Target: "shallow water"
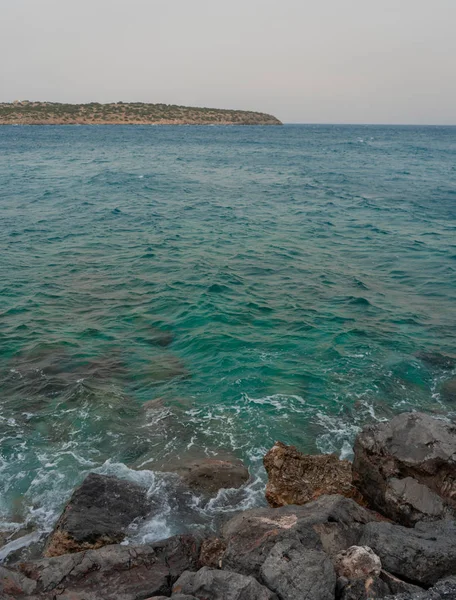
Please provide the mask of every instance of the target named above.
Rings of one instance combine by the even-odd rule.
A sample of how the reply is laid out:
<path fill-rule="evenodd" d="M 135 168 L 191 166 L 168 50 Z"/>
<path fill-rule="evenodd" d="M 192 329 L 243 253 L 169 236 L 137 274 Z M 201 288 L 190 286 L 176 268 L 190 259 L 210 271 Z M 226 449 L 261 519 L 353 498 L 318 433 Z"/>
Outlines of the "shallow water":
<path fill-rule="evenodd" d="M 261 502 L 264 484 L 261 457 L 277 438 L 309 452 L 331 452 L 350 457 L 352 440 L 361 425 L 406 410 L 422 409 L 452 417 L 456 407 L 438 393 L 441 382 L 455 375 L 450 366 L 419 358 L 419 352 L 456 354 L 456 128 L 322 126 L 250 127 L 0 127 L 0 248 L 0 442 L 0 530 L 23 522 L 48 531 L 74 486 L 92 469 L 139 480 L 162 498 L 160 515 L 132 534 L 134 539 L 153 540 L 191 525 L 211 523 L 224 511 Z M 246 460 L 255 478 L 241 493 L 223 495 L 207 506 L 195 497 L 173 500 L 175 479 L 158 471 L 172 469 L 185 456 L 212 455 L 220 451 Z"/>

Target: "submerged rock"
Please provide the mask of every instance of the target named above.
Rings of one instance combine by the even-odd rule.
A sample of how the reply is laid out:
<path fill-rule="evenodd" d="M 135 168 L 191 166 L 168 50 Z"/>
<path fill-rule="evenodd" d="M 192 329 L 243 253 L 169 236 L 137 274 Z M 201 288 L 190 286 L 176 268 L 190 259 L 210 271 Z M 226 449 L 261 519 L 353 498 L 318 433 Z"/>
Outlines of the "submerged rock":
<path fill-rule="evenodd" d="M 74 492 L 57 523 L 46 546 L 45 555 L 49 557 L 58 556 L 83 550 L 99 548 L 106 545 L 119 543 L 124 539 L 127 527 L 136 519 L 145 517 L 151 512 L 152 506 L 147 496 L 147 490 L 134 483 L 108 476 L 91 473 Z"/>
<path fill-rule="evenodd" d="M 324 455 L 304 455 L 293 446 L 289 446 L 277 441 L 274 446 L 264 457 L 264 465 L 268 475 L 268 482 L 266 488 L 266 499 L 271 506 L 278 507 L 291 504 L 302 505 L 325 494 L 340 494 L 360 502 L 362 501 L 362 496 L 352 482 L 352 464 L 346 460 L 339 460 L 334 454 Z"/>
<path fill-rule="evenodd" d="M 456 357 L 443 354 L 436 352 L 424 352 L 419 352 L 416 356 L 423 362 L 433 367 L 440 368 L 445 370 L 454 368 L 456 365 Z"/>
<path fill-rule="evenodd" d="M 196 573 L 190 572 L 185 572 L 178 580 L 173 588 L 173 594 L 172 598 L 176 598 L 176 594 L 186 594 L 195 596 L 200 599 L 221 600 L 277 600 L 277 596 L 271 591 L 259 583 L 255 578 L 227 571 L 215 570 L 204 567 Z"/>
<path fill-rule="evenodd" d="M 390 421 L 366 427 L 358 436 L 355 443 L 353 469 L 356 475 L 356 484 L 363 495 L 373 508 L 409 527 L 419 520 L 432 520 L 442 518 L 448 511 L 456 508 L 456 426 L 421 413 L 403 413 Z"/>
<path fill-rule="evenodd" d="M 215 495 L 220 489 L 227 488 L 239 488 L 249 480 L 250 476 L 248 470 L 241 461 L 230 461 L 205 458 L 207 459 L 198 460 L 178 469 L 178 473 L 181 474 L 184 483 L 194 490 L 207 495 Z"/>
<path fill-rule="evenodd" d="M 456 378 L 452 378 L 452 379 L 445 381 L 442 385 L 440 389 L 441 394 L 444 400 L 452 402 L 456 402 Z"/>

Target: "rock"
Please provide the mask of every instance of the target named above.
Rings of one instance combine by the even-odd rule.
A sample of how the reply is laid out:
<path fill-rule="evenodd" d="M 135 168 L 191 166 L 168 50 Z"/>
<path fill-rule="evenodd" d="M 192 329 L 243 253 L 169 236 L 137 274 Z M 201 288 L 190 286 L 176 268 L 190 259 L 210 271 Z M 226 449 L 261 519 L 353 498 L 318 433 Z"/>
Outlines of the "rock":
<path fill-rule="evenodd" d="M 267 508 L 249 510 L 239 514 L 229 521 L 223 528 L 223 536 L 227 543 L 227 547 L 222 559 L 222 568 L 239 572 L 248 575 L 259 577 L 261 567 L 275 544 L 284 541 L 297 541 L 307 548 L 313 550 L 323 550 L 330 556 L 334 556 L 341 551 L 353 545 L 357 545 L 362 534 L 364 524 L 377 519 L 377 515 L 358 505 L 352 500 L 339 496 L 322 496 L 315 501 L 302 506 L 285 506 L 277 509 Z"/>
<path fill-rule="evenodd" d="M 388 597 L 392 594 L 406 593 L 408 598 L 415 598 L 415 594 L 421 594 L 422 588 L 409 584 L 398 579 L 383 570 L 379 576 L 370 576 L 365 579 L 358 579 L 350 581 L 344 578 L 338 578 L 338 592 L 335 596 L 340 600 L 372 600 Z"/>
<path fill-rule="evenodd" d="M 443 399 L 452 402 L 456 402 L 456 377 L 446 381 L 441 385 L 440 390 Z"/>
<path fill-rule="evenodd" d="M 436 352 L 419 352 L 416 356 L 423 362 L 433 367 L 447 370 L 456 367 L 456 358 L 452 356 L 447 355 Z"/>
<path fill-rule="evenodd" d="M 186 594 L 175 594 L 172 596 L 173 600 L 198 600 L 195 596 L 191 596 Z M 169 597 L 161 596 L 155 596 L 155 597 L 147 599 L 145 600 L 169 600 Z"/>
<path fill-rule="evenodd" d="M 132 600 L 170 594 L 172 585 L 183 571 L 197 568 L 200 549 L 200 540 L 191 536 L 178 536 L 156 544 L 140 546 L 130 546 L 114 545 L 88 551 L 18 564 L 21 574 L 35 582 L 37 595 L 43 598 L 58 596 L 59 599 L 72 600 L 77 598 L 83 600 Z"/>
<path fill-rule="evenodd" d="M 431 523 L 420 522 L 412 529 L 384 522 L 372 522 L 365 525 L 360 543 L 370 547 L 380 557 L 383 567 L 389 572 L 408 581 L 418 585 L 429 586 L 434 584 L 440 579 L 456 573 L 456 525 L 454 521 L 445 520 Z"/>
<path fill-rule="evenodd" d="M 338 600 L 371 600 L 383 598 L 390 593 L 387 585 L 378 577 L 370 577 L 366 579 L 357 579 L 352 581 L 344 582 L 344 584 L 339 586 Z"/>
<path fill-rule="evenodd" d="M 380 575 L 382 566 L 380 558 L 368 546 L 352 546 L 337 555 L 335 561 L 335 566 L 336 572 L 339 577 L 344 577 L 350 580 L 361 579 L 365 579 L 369 576 L 374 577 Z"/>
<path fill-rule="evenodd" d="M 205 566 L 213 568 L 221 568 L 222 560 L 226 547 L 226 542 L 219 538 L 207 538 L 202 543 L 200 557 L 200 562 L 201 566 Z"/>
<path fill-rule="evenodd" d="M 260 571 L 261 579 L 269 589 L 275 592 L 281 600 L 301 600 L 307 598 L 314 600 L 334 600 L 336 584 L 336 575 L 332 563 L 324 552 L 320 550 L 308 549 L 299 542 L 295 541 L 284 541 L 275 544 L 263 564 Z"/>
<path fill-rule="evenodd" d="M 425 485 L 419 483 L 413 477 L 407 477 L 403 479 L 393 478 L 387 481 L 385 492 L 385 503 L 388 507 L 388 516 L 394 520 L 405 525 L 412 526 L 419 521 L 430 521 L 440 519 L 451 514 L 451 510 L 444 503 L 439 496 Z"/>
<path fill-rule="evenodd" d="M 245 484 L 249 479 L 249 473 L 247 469 L 241 461 L 229 461 L 207 458 L 190 463 L 183 468 L 179 469 L 183 479 L 184 483 L 194 490 L 207 495 L 215 495 L 221 488 L 238 488 Z"/>
<path fill-rule="evenodd" d="M 385 596 L 383 600 L 455 600 L 456 596 L 456 578 L 452 577 L 447 579 L 439 581 L 435 586 L 425 591 L 422 590 L 412 591 Z"/>
<path fill-rule="evenodd" d="M 266 499 L 273 508 L 291 504 L 302 505 L 325 494 L 340 494 L 362 503 L 362 497 L 352 482 L 352 464 L 346 460 L 339 460 L 335 454 L 323 455 L 304 455 L 293 446 L 289 446 L 277 441 L 274 446 L 264 457 L 264 465 L 268 475 L 268 482 L 266 488 Z"/>
<path fill-rule="evenodd" d="M 366 427 L 358 436 L 355 443 L 353 469 L 355 473 L 355 484 L 372 507 L 393 519 L 398 519 L 404 525 L 413 525 L 416 520 L 442 518 L 446 510 L 438 512 L 438 503 L 434 495 L 408 481 L 399 484 L 396 480 L 412 478 L 439 496 L 452 509 L 456 508 L 456 426 L 421 413 L 404 413 L 395 417 L 391 421 Z M 402 505 L 402 494 L 406 494 Z"/>
<path fill-rule="evenodd" d="M 203 566 L 197 573 L 185 572 L 174 585 L 172 598 L 176 598 L 175 594 L 187 594 L 195 596 L 202 600 L 277 600 L 277 596 L 272 592 L 262 585 L 254 578 L 231 572 L 218 570 L 213 570 Z"/>
<path fill-rule="evenodd" d="M 51 557 L 83 550 L 100 548 L 105 545 L 120 543 L 124 538 L 127 527 L 136 519 L 146 517 L 151 511 L 151 503 L 147 496 L 147 490 L 134 483 L 108 476 L 90 473 L 80 487 L 76 489 L 58 521 L 45 550 L 45 555 Z"/>
<path fill-rule="evenodd" d="M 25 596 L 33 593 L 36 588 L 36 582 L 20 573 L 11 570 L 4 567 L 0 566 L 0 598 L 3 600 L 8 600 Z"/>

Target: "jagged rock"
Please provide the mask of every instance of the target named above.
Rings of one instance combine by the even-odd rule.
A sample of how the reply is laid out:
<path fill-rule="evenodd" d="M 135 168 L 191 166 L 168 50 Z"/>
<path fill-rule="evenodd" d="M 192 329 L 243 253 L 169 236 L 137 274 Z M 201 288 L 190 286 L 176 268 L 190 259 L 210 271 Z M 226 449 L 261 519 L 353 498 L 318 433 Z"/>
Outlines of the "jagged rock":
<path fill-rule="evenodd" d="M 436 583 L 439 579 L 456 574 L 456 522 L 447 520 L 430 523 L 420 522 L 412 529 L 384 522 L 370 523 L 365 525 L 360 544 L 369 546 L 380 557 L 383 567 L 388 571 L 401 578 L 419 585 L 429 586 Z"/>
<path fill-rule="evenodd" d="M 175 593 L 192 595 L 202 600 L 277 600 L 277 596 L 272 592 L 262 585 L 254 578 L 231 572 L 219 570 L 213 570 L 207 567 L 204 567 L 196 573 L 190 572 L 185 572 L 174 585 L 172 598 L 176 598 Z"/>
<path fill-rule="evenodd" d="M 335 566 L 336 572 L 339 577 L 344 577 L 350 580 L 361 579 L 365 579 L 369 576 L 375 577 L 379 575 L 382 567 L 380 558 L 368 546 L 352 546 L 337 555 L 335 561 Z"/>
<path fill-rule="evenodd" d="M 126 546 L 118 545 L 106 546 L 99 549 L 22 563 L 17 566 L 21 574 L 35 582 L 36 586 L 34 593 L 41 598 L 50 599 L 57 595 L 59 599 L 68 600 L 80 598 L 84 600 L 130 600 L 170 594 L 172 585 L 184 570 L 197 569 L 200 549 L 200 540 L 192 536 L 177 536 L 156 544 L 140 546 Z"/>
<path fill-rule="evenodd" d="M 452 378 L 444 382 L 441 386 L 440 391 L 443 399 L 452 402 L 456 402 L 456 378 Z"/>
<path fill-rule="evenodd" d="M 411 526 L 420 521 L 430 521 L 440 519 L 452 513 L 451 509 L 446 505 L 439 496 L 425 485 L 421 484 L 415 479 L 411 477 L 400 479 L 393 477 L 387 481 L 385 491 L 385 503 L 388 507 L 388 516 L 397 522 Z"/>
<path fill-rule="evenodd" d="M 20 573 L 0 566 L 0 598 L 3 600 L 10 600 L 22 597 L 34 593 L 36 586 L 36 582 Z"/>
<path fill-rule="evenodd" d="M 312 600 L 333 600 L 335 595 L 336 577 L 333 565 L 326 554 L 322 551 L 307 548 L 297 541 L 282 541 L 274 545 L 263 564 L 260 571 L 261 579 L 269 589 L 275 592 L 281 600 L 302 600 L 302 598 L 312 598 Z"/>
<path fill-rule="evenodd" d="M 195 596 L 191 596 L 186 594 L 173 594 L 172 598 L 174 599 L 172 600 L 198 600 Z M 148 600 L 169 600 L 169 597 L 161 596 L 154 596 L 156 597 L 145 599 Z"/>
<path fill-rule="evenodd" d="M 323 550 L 330 556 L 334 556 L 339 552 L 353 545 L 357 545 L 362 534 L 364 524 L 377 519 L 377 515 L 363 508 L 351 500 L 341 496 L 322 496 L 315 501 L 302 506 L 287 506 L 275 509 L 270 508 L 256 509 L 243 512 L 231 519 L 223 528 L 223 535 L 227 543 L 227 548 L 222 559 L 222 568 L 258 577 L 261 567 L 275 544 L 279 542 L 296 540 L 306 548 L 313 550 Z"/>
<path fill-rule="evenodd" d="M 405 582 L 382 570 L 379 575 L 369 577 L 362 579 L 349 580 L 342 577 L 338 579 L 338 592 L 336 595 L 339 600 L 371 600 L 383 598 L 392 594 L 406 593 L 409 594 L 419 594 L 423 589 Z"/>
<path fill-rule="evenodd" d="M 108 476 L 90 473 L 80 487 L 75 490 L 58 521 L 46 547 L 45 555 L 51 557 L 89 549 L 96 549 L 106 545 L 120 543 L 124 538 L 127 527 L 136 519 L 143 518 L 149 514 L 152 508 L 151 503 L 147 496 L 147 490 L 134 483 Z"/>
<path fill-rule="evenodd" d="M 358 436 L 355 443 L 353 469 L 356 475 L 355 481 L 362 494 L 373 508 L 393 519 L 399 519 L 403 525 L 411 526 L 418 520 L 430 520 L 444 517 L 446 509 L 438 515 L 438 503 L 432 494 L 409 482 L 399 484 L 396 480 L 412 478 L 439 496 L 453 510 L 456 506 L 456 426 L 421 413 L 402 413 L 388 422 L 366 427 Z M 402 507 L 401 495 L 405 494 Z"/>
<path fill-rule="evenodd" d="M 456 596 L 456 578 L 452 577 L 438 582 L 435 586 L 425 591 L 414 591 L 385 596 L 383 600 L 455 600 Z"/>
<path fill-rule="evenodd" d="M 348 460 L 339 460 L 335 454 L 323 455 L 304 455 L 293 446 L 288 446 L 280 442 L 276 442 L 272 449 L 265 456 L 263 462 L 268 475 L 268 482 L 266 488 L 266 499 L 273 508 L 291 504 L 300 505 L 316 499 L 321 495 L 328 494 L 340 494 L 362 503 L 361 495 L 352 482 L 352 465 Z"/>
<path fill-rule="evenodd" d="M 181 475 L 185 484 L 189 486 L 190 488 L 207 495 L 215 495 L 221 488 L 238 488 L 245 484 L 249 479 L 249 474 L 248 470 L 241 461 L 231 461 L 207 458 L 195 461 L 178 470 Z"/>
<path fill-rule="evenodd" d="M 205 566 L 213 568 L 221 568 L 222 560 L 226 547 L 226 542 L 219 538 L 207 538 L 202 543 L 200 557 L 200 563 L 202 567 Z"/>

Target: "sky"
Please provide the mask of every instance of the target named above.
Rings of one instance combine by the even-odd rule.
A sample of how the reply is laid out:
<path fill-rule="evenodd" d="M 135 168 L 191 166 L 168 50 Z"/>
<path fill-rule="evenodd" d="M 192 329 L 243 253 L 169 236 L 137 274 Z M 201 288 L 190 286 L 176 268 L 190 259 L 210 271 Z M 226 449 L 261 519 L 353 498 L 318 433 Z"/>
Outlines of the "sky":
<path fill-rule="evenodd" d="M 456 0 L 228 0 L 77 0 L 0 0 L 0 101 L 9 102 L 18 99 L 63 102 L 99 102 L 132 101 L 255 110 L 271 113 L 288 123 L 355 123 L 456 124 Z"/>

